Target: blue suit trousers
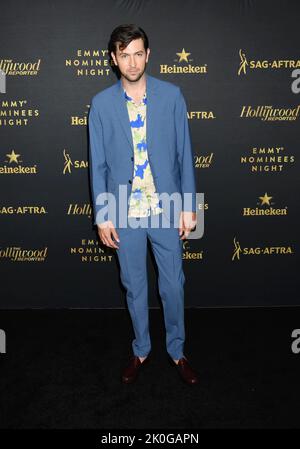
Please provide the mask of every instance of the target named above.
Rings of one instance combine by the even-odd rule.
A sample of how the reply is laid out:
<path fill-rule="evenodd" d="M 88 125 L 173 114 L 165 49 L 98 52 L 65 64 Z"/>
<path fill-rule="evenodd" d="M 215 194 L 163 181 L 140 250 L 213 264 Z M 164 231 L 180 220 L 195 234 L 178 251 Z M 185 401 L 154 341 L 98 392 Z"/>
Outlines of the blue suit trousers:
<path fill-rule="evenodd" d="M 133 326 L 135 337 L 132 343 L 133 354 L 140 357 L 146 357 L 151 349 L 151 343 L 149 331 L 148 282 L 147 269 L 147 240 L 149 239 L 158 269 L 158 287 L 163 306 L 166 335 L 166 346 L 168 354 L 174 359 L 179 359 L 184 356 L 183 349 L 185 337 L 184 314 L 184 287 L 185 279 L 182 262 L 183 240 L 180 240 L 178 229 L 169 223 L 169 227 L 163 227 L 161 217 L 165 214 L 161 214 L 138 218 L 128 217 L 128 228 L 116 228 L 120 241 L 116 250 L 120 266 L 120 275 L 122 283 L 126 290 L 126 299 Z"/>

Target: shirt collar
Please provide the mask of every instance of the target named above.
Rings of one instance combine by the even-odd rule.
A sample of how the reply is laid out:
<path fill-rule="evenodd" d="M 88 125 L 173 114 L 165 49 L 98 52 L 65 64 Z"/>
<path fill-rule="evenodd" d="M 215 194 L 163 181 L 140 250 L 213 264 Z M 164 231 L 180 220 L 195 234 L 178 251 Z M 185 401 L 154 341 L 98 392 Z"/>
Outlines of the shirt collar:
<path fill-rule="evenodd" d="M 123 87 L 124 95 L 125 99 L 128 101 L 130 101 L 134 103 L 133 98 L 128 95 L 127 94 L 125 89 Z M 146 90 L 143 96 L 142 101 L 145 104 L 147 104 L 147 99 Z"/>

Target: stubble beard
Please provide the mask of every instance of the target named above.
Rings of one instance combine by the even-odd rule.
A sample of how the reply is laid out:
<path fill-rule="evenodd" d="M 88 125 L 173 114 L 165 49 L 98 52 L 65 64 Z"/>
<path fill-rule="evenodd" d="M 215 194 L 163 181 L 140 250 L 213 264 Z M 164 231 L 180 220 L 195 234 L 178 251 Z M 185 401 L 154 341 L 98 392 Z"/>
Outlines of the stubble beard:
<path fill-rule="evenodd" d="M 122 73 L 121 71 L 121 74 L 127 81 L 135 83 L 135 82 L 139 81 L 141 77 L 142 77 L 145 72 L 146 68 L 146 63 L 145 66 L 143 70 L 135 75 L 133 75 L 131 76 L 126 73 Z"/>

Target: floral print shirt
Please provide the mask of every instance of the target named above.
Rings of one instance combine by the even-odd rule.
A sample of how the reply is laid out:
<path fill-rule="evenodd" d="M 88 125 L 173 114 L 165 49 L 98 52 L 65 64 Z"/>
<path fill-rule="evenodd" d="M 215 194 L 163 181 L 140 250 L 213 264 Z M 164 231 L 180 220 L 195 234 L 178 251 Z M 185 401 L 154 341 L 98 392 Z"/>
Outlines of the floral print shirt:
<path fill-rule="evenodd" d="M 147 102 L 146 91 L 141 102 L 137 105 L 130 96 L 127 95 L 124 88 L 124 92 L 132 134 L 134 150 L 134 174 L 132 184 L 132 189 L 129 201 L 128 217 L 144 217 L 149 216 L 152 209 L 152 214 L 156 215 L 163 211 L 159 201 L 158 195 L 156 191 L 148 157 L 146 138 L 146 112 Z"/>

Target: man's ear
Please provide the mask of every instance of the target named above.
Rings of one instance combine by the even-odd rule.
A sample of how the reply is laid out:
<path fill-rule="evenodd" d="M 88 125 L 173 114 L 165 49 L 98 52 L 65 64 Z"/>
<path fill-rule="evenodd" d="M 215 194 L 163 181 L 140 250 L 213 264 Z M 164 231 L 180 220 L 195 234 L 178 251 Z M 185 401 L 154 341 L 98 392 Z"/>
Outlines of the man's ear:
<path fill-rule="evenodd" d="M 150 53 L 150 48 L 148 48 L 147 51 L 146 62 L 148 62 L 148 60 Z"/>
<path fill-rule="evenodd" d="M 118 65 L 116 61 L 116 60 L 115 56 L 113 52 L 111 52 L 111 58 L 112 58 L 115 65 Z"/>

